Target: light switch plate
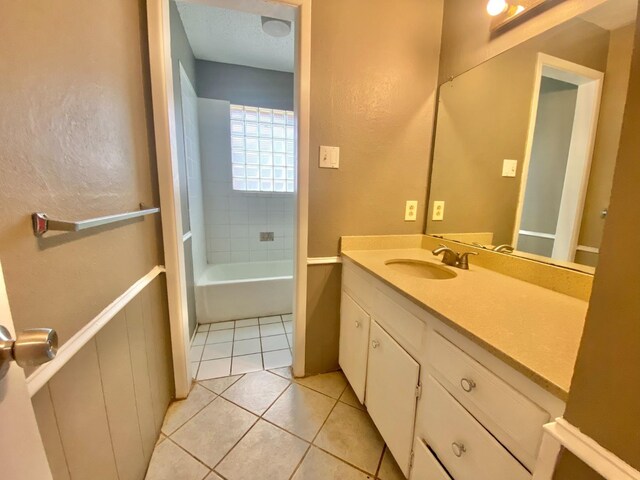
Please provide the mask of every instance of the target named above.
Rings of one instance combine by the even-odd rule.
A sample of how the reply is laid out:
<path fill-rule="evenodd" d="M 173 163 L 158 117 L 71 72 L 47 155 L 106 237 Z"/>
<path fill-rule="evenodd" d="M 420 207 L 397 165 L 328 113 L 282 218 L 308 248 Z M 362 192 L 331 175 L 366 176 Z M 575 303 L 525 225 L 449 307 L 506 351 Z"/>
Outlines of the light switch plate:
<path fill-rule="evenodd" d="M 409 200 L 407 202 L 406 200 L 405 212 L 405 216 L 404 220 L 407 221 L 416 221 L 417 216 L 417 212 L 418 202 Z"/>
<path fill-rule="evenodd" d="M 327 146 L 320 146 L 319 167 L 322 168 L 326 168 L 339 169 L 339 147 Z"/>
<path fill-rule="evenodd" d="M 503 162 L 502 176 L 505 177 L 516 177 L 517 167 L 518 160 L 506 159 Z"/>
<path fill-rule="evenodd" d="M 443 201 L 434 201 L 433 204 L 432 220 L 435 221 L 442 221 L 444 217 L 444 212 L 445 202 Z"/>

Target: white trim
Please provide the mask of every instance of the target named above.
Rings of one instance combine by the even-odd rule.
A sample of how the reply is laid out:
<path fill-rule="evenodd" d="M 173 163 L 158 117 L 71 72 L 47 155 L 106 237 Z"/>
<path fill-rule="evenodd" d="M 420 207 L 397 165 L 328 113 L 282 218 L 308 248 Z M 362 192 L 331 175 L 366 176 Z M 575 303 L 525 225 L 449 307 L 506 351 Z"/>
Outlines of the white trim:
<path fill-rule="evenodd" d="M 151 83 L 157 166 L 162 220 L 162 228 L 167 281 L 167 285 L 175 390 L 177 399 L 187 398 L 192 382 L 188 352 L 189 348 L 187 294 L 182 224 L 175 116 L 175 109 L 170 38 L 170 17 L 169 0 L 147 0 L 147 14 Z"/>
<path fill-rule="evenodd" d="M 170 45 L 169 0 L 148 0 L 147 7 L 153 107 L 160 192 L 169 306 L 170 310 L 172 346 L 177 398 L 186 398 L 191 381 L 188 355 L 189 337 L 188 332 L 186 298 L 186 281 L 183 249 L 178 244 L 182 236 L 182 226 L 178 178 L 173 89 L 172 66 Z M 294 329 L 293 372 L 296 377 L 304 376 L 305 369 L 308 217 L 310 126 L 311 19 L 311 0 L 192 0 L 198 3 L 257 13 L 268 12 L 271 17 L 286 18 L 290 15 L 295 15 L 296 29 L 294 80 L 294 106 L 298 138 L 296 148 L 298 166 L 297 173 L 296 235 L 294 269 Z"/>
<path fill-rule="evenodd" d="M 556 236 L 555 234 L 551 234 L 547 233 L 539 232 L 524 230 L 520 230 L 518 231 L 520 235 L 531 236 L 555 240 Z"/>
<path fill-rule="evenodd" d="M 53 360 L 37 368 L 26 380 L 28 392 L 31 398 L 85 345 L 136 296 L 143 290 L 161 273 L 165 272 L 164 266 L 155 266 L 152 270 L 133 284 L 121 295 L 117 298 L 59 348 Z"/>
<path fill-rule="evenodd" d="M 576 248 L 576 250 L 589 253 L 598 254 L 599 254 L 599 248 L 582 245 L 578 245 Z"/>
<path fill-rule="evenodd" d="M 572 425 L 563 418 L 559 418 L 554 421 L 543 426 L 545 433 L 532 480 L 552 480 L 561 446 L 570 451 L 596 472 L 608 480 L 640 480 L 640 472 L 629 465 L 614 454 L 583 433 L 579 429 Z"/>
<path fill-rule="evenodd" d="M 601 92 L 604 74 L 593 69 L 542 53 L 538 53 L 528 129 L 525 156 L 520 180 L 518 202 L 512 244 L 517 247 L 519 235 L 523 232 L 520 228 L 534 139 L 541 81 L 543 76 L 578 85 L 578 94 L 566 175 L 554 242 L 552 258 L 567 261 L 573 261 L 575 254 L 586 193 L 599 113 Z M 581 178 L 576 185 L 575 178 Z"/>
<path fill-rule="evenodd" d="M 192 231 L 187 231 L 182 237 L 182 239 L 183 243 L 187 241 L 188 239 L 192 238 Z"/>
<path fill-rule="evenodd" d="M 311 257 L 307 258 L 307 265 L 317 265 L 338 264 L 342 264 L 342 258 L 338 256 L 332 257 Z"/>

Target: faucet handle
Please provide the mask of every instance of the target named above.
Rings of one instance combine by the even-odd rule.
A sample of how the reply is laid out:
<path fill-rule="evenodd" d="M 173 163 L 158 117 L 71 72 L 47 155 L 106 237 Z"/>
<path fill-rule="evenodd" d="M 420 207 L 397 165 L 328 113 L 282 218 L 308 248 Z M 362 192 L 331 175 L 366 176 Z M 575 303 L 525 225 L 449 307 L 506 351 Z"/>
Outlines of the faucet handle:
<path fill-rule="evenodd" d="M 458 267 L 462 269 L 467 270 L 469 269 L 468 256 L 471 255 L 480 255 L 476 252 L 464 252 L 466 253 L 459 254 L 458 257 Z"/>

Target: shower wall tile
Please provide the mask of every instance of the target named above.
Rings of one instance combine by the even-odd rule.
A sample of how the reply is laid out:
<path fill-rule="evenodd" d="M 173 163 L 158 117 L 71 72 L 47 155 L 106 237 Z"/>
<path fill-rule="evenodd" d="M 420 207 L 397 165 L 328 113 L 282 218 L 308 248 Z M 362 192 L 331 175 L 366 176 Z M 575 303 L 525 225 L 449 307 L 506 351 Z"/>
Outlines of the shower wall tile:
<path fill-rule="evenodd" d="M 231 181 L 229 134 L 229 102 L 207 99 L 198 99 L 198 111 L 200 118 L 200 153 L 202 165 L 202 176 L 207 256 L 208 263 L 224 263 L 292 259 L 294 228 L 295 194 L 233 192 Z M 274 242 L 260 242 L 260 232 L 274 232 Z"/>

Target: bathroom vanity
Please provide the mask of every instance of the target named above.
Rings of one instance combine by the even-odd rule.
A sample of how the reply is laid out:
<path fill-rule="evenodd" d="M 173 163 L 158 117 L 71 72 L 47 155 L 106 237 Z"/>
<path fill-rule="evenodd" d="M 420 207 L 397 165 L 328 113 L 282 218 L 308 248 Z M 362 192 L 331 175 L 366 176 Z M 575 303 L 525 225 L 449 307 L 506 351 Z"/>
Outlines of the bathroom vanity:
<path fill-rule="evenodd" d="M 436 239 L 425 236 L 413 240 L 412 248 L 376 248 L 374 240 L 363 250 L 343 250 L 340 344 L 340 365 L 359 399 L 365 406 L 405 476 L 410 479 L 515 480 L 532 478 L 545 424 L 562 415 L 582 332 L 587 306 L 586 301 L 477 266 L 471 257 L 469 270 L 443 266 L 429 247 L 438 243 Z"/>

